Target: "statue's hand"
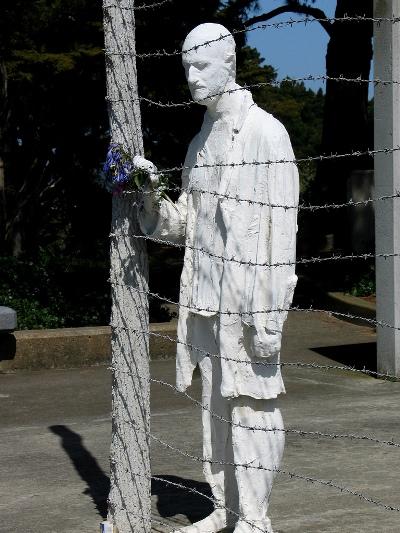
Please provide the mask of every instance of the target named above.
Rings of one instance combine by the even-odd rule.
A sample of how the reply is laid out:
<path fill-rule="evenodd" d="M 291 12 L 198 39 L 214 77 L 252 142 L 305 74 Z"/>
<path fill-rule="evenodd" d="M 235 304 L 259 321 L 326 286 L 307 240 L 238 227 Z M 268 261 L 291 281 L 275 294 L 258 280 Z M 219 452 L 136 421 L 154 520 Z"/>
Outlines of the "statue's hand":
<path fill-rule="evenodd" d="M 141 156 L 135 156 L 132 161 L 133 165 L 135 169 L 140 170 L 148 174 L 149 179 L 152 186 L 154 187 L 158 184 L 159 180 L 159 175 L 157 172 L 157 167 L 150 161 Z"/>
<path fill-rule="evenodd" d="M 143 188 L 143 196 L 142 201 L 143 201 L 141 210 L 144 210 L 144 214 L 148 219 L 148 225 L 155 224 L 155 220 L 157 216 L 159 203 L 157 199 L 155 189 L 159 180 L 159 174 L 157 174 L 157 167 L 150 161 L 141 156 L 135 156 L 132 161 L 135 170 L 139 170 L 147 174 L 148 178 L 145 182 Z"/>
<path fill-rule="evenodd" d="M 277 332 L 270 331 L 263 327 L 257 327 L 259 328 L 253 329 L 253 333 L 250 347 L 252 356 L 260 358 L 268 358 L 276 355 L 280 353 L 281 347 L 281 333 Z"/>

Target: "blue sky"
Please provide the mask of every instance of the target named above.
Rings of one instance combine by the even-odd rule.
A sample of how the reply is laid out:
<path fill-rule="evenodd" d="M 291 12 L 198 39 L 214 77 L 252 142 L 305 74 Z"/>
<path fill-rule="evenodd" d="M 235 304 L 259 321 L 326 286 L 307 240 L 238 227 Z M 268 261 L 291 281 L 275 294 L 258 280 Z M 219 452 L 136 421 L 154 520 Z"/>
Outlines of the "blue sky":
<path fill-rule="evenodd" d="M 248 44 L 257 48 L 267 64 L 272 65 L 277 71 L 279 80 L 288 76 L 295 78 L 311 75 L 316 76 L 325 74 L 325 58 L 328 36 L 318 22 L 305 25 L 296 24 L 291 27 L 260 29 L 248 33 Z M 336 0 L 318 0 L 314 6 L 323 9 L 327 16 L 334 16 Z M 262 14 L 285 3 L 274 0 L 259 0 L 260 10 L 254 14 Z M 287 13 L 271 20 L 270 22 L 277 22 L 292 19 L 304 18 L 304 15 L 299 15 Z M 324 82 L 306 82 L 306 86 L 315 90 L 321 87 L 324 89 Z"/>

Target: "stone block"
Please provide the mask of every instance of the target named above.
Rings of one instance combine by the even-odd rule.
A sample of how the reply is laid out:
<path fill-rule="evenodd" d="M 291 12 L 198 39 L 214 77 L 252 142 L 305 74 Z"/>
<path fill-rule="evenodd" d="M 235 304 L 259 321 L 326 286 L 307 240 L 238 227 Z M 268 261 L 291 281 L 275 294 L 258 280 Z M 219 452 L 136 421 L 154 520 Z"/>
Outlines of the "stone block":
<path fill-rule="evenodd" d="M 17 316 L 15 310 L 4 306 L 0 306 L 0 333 L 9 332 L 15 330 L 17 326 Z"/>
<path fill-rule="evenodd" d="M 35 370 L 47 368 L 74 368 L 92 366 L 109 363 L 111 358 L 111 330 L 109 326 L 102 327 L 89 327 L 42 330 L 26 330 L 0 335 L 0 372 L 18 370 Z M 177 320 L 171 322 L 150 324 L 150 331 L 155 334 L 150 336 L 150 359 L 169 359 L 175 357 L 176 345 L 174 341 L 167 338 L 176 339 Z"/>

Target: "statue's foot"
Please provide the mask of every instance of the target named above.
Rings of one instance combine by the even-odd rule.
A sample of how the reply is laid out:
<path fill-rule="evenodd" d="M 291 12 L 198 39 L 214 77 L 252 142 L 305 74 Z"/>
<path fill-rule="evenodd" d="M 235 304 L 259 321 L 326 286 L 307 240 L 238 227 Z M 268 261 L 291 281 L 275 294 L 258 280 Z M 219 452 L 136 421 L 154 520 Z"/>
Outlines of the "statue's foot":
<path fill-rule="evenodd" d="M 225 509 L 215 509 L 209 516 L 204 519 L 174 531 L 173 533 L 216 533 L 221 531 L 228 527 L 234 527 L 234 525 L 229 517 L 229 524 L 227 518 L 227 513 Z"/>
<path fill-rule="evenodd" d="M 240 519 L 237 523 L 233 533 L 274 533 L 271 526 L 271 522 L 268 517 L 266 520 L 260 521 L 254 521 L 250 520 L 246 521 Z"/>

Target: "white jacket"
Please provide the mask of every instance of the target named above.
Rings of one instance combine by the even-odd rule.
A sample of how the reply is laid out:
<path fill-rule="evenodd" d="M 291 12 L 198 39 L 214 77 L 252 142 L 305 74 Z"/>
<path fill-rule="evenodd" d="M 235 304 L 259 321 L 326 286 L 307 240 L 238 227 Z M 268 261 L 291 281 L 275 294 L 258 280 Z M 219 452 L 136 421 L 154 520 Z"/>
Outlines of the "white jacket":
<path fill-rule="evenodd" d="M 296 256 L 297 209 L 299 190 L 298 172 L 295 163 L 276 163 L 223 167 L 219 187 L 219 200 L 226 231 L 225 257 L 252 263 L 247 265 L 232 261 L 224 261 L 218 309 L 219 313 L 221 356 L 225 345 L 232 351 L 232 339 L 224 343 L 224 327 L 238 320 L 238 314 L 228 315 L 227 311 L 240 313 L 244 328 L 255 324 L 279 335 L 288 314 L 268 309 L 287 309 L 291 304 L 297 279 L 294 265 L 269 267 L 269 264 L 293 262 Z M 151 236 L 186 245 L 180 289 L 180 305 L 178 328 L 178 339 L 187 344 L 191 343 L 191 317 L 200 310 L 189 307 L 195 305 L 192 300 L 193 287 L 198 281 L 194 267 L 194 246 L 196 231 L 202 231 L 196 224 L 197 215 L 195 195 L 203 194 L 190 189 L 204 189 L 205 177 L 209 169 L 200 167 L 211 163 L 207 159 L 207 141 L 202 129 L 191 142 L 186 159 L 182 179 L 183 192 L 174 206 L 164 200 L 160 206 L 160 214 L 155 229 L 150 233 L 141 219 L 141 230 Z M 294 156 L 289 137 L 283 125 L 272 116 L 255 105 L 249 92 L 243 90 L 243 106 L 226 155 L 226 163 L 257 162 L 293 160 Z M 221 359 L 223 382 L 220 386 L 224 396 L 247 394 L 254 397 L 274 397 L 284 390 L 279 365 L 267 367 L 237 363 Z M 191 383 L 192 375 L 200 354 L 184 344 L 177 343 L 177 387 L 183 392 Z M 251 356 L 240 349 L 241 344 L 238 338 L 237 352 L 226 354 L 231 358 L 248 359 L 251 363 Z M 260 389 L 255 382 L 260 379 L 266 383 L 259 394 L 254 394 L 254 388 Z M 213 301 L 212 295 L 202 294 L 200 301 Z M 290 206 L 289 210 L 268 204 Z M 251 202 L 238 202 L 236 198 L 246 199 Z M 279 363 L 279 356 L 268 360 Z M 234 385 L 241 381 L 240 390 Z"/>

